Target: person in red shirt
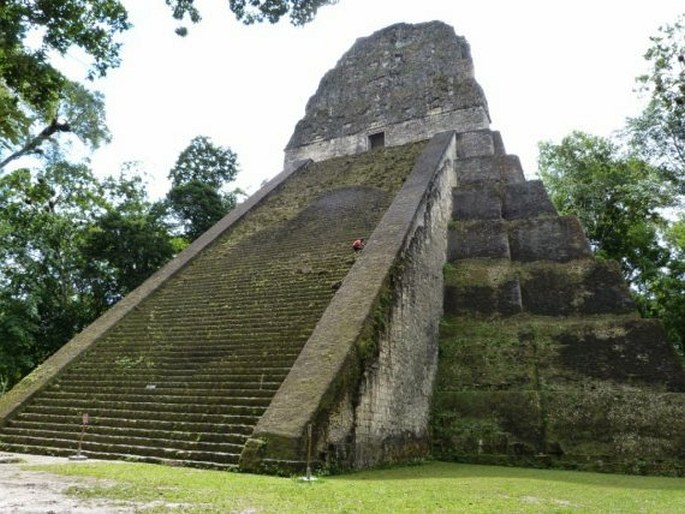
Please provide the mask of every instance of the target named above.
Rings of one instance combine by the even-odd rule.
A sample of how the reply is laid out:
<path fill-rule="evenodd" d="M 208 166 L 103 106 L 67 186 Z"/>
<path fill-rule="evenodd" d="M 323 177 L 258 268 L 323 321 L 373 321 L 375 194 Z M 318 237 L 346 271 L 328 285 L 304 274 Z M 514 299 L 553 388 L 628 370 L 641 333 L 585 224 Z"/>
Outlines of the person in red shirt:
<path fill-rule="evenodd" d="M 358 238 L 352 243 L 352 247 L 356 253 L 360 251 L 364 248 L 365 244 L 365 240 L 362 238 Z"/>

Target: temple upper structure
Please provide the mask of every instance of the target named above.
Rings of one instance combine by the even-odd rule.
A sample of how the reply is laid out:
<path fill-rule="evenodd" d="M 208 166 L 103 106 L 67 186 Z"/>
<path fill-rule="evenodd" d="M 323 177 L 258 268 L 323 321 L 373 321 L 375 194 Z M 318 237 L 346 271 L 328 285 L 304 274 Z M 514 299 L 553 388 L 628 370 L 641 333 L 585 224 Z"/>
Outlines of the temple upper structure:
<path fill-rule="evenodd" d="M 395 146 L 426 139 L 445 130 L 466 132 L 489 128 L 490 119 L 485 95 L 475 79 L 470 47 L 465 38 L 456 35 L 452 27 L 439 21 L 412 25 L 403 23 L 393 25 L 364 38 L 359 38 L 349 51 L 344 54 L 335 67 L 324 75 L 316 92 L 308 101 L 304 118 L 298 122 L 285 151 L 285 169 L 292 169 L 299 161 L 307 159 L 318 161 L 344 155 L 356 154 L 378 146 Z"/>

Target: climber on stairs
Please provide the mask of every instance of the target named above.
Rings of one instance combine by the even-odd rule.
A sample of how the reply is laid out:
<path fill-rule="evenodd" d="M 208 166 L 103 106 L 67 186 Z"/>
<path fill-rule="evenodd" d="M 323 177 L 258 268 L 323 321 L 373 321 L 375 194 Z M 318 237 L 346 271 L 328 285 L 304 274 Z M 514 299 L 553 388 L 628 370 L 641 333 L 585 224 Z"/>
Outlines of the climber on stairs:
<path fill-rule="evenodd" d="M 364 248 L 365 244 L 365 239 L 363 238 L 359 238 L 355 240 L 354 240 L 352 244 L 352 247 L 356 254 L 357 253 L 359 252 Z"/>

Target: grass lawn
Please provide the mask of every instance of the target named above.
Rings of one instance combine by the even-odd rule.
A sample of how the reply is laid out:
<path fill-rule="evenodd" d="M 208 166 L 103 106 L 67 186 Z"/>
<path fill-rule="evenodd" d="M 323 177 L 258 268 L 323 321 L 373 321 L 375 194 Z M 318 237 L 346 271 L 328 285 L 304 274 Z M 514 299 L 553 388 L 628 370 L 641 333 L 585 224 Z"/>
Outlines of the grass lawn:
<path fill-rule="evenodd" d="M 629 476 L 567 471 L 541 470 L 435 462 L 419 465 L 325 477 L 312 482 L 304 482 L 294 478 L 284 478 L 143 464 L 98 462 L 27 467 L 58 474 L 94 477 L 108 481 L 70 488 L 69 493 L 84 498 L 102 498 L 154 502 L 152 509 L 141 512 L 236 513 L 395 513 L 466 512 L 471 513 L 536 512 L 545 513 L 568 512 L 625 513 L 685 513 L 685 478 Z M 173 508 L 161 504 L 182 506 Z"/>

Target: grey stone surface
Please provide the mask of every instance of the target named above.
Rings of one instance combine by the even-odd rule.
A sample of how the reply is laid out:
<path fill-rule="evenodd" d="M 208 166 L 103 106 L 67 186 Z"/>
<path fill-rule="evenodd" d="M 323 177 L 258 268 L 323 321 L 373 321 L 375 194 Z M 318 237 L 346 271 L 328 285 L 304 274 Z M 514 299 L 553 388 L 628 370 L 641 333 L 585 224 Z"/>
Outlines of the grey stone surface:
<path fill-rule="evenodd" d="M 450 227 L 448 235 L 448 261 L 454 261 L 464 259 L 476 259 L 485 258 L 490 259 L 509 258 L 510 254 L 506 223 L 501 220 L 475 220 L 477 221 L 455 223 Z"/>
<path fill-rule="evenodd" d="M 558 316 L 563 315 L 592 314 L 627 314 L 635 311 L 635 305 L 631 299 L 628 287 L 620 273 L 617 263 L 610 261 L 597 261 L 593 259 L 583 259 L 568 266 L 556 264 L 552 266 L 544 264 L 540 265 L 533 263 L 525 267 L 525 276 L 521 282 L 521 290 L 525 311 L 535 314 Z"/>
<path fill-rule="evenodd" d="M 479 314 L 490 315 L 495 314 L 510 315 L 518 313 L 523 310 L 520 285 L 518 280 L 510 280 L 500 284 L 473 285 L 460 287 L 456 286 L 446 286 L 444 296 L 444 310 L 446 314 L 459 315 Z"/>
<path fill-rule="evenodd" d="M 407 234 L 406 242 L 400 257 L 401 271 L 393 280 L 396 284 L 387 331 L 379 341 L 378 359 L 364 373 L 355 415 L 357 422 L 355 429 L 355 467 L 365 467 L 405 460 L 428 451 L 430 410 L 438 357 L 437 347 L 439 325 L 442 315 L 443 266 L 446 258 L 447 241 L 444 236 L 451 214 L 451 196 L 449 192 L 455 183 L 453 168 L 454 143 L 437 167 L 437 175 L 424 194 L 424 199 Z"/>
<path fill-rule="evenodd" d="M 563 216 L 561 217 L 539 218 L 523 220 L 511 223 L 509 230 L 509 242 L 512 260 L 523 261 L 530 261 L 545 260 L 563 262 L 585 257 L 589 258 L 593 255 L 578 219 L 572 216 Z"/>
<path fill-rule="evenodd" d="M 557 213 L 549 198 L 542 182 L 538 180 L 532 180 L 521 183 L 507 184 L 504 188 L 502 214 L 505 219 L 514 219 L 534 217 L 544 215 L 556 215 Z"/>
<path fill-rule="evenodd" d="M 317 91 L 308 101 L 304 118 L 298 123 L 286 148 L 285 170 L 297 159 L 308 158 L 319 160 L 364 151 L 369 148 L 368 136 L 384 131 L 386 146 L 392 146 L 429 138 L 442 131 L 453 130 L 463 132 L 487 128 L 490 120 L 485 96 L 475 80 L 469 45 L 464 38 L 456 35 L 453 28 L 440 21 L 412 25 L 400 23 L 381 30 L 357 42 L 322 79 Z"/>
<path fill-rule="evenodd" d="M 442 310 L 443 267 L 446 249 L 445 233 L 450 216 L 454 178 L 453 162 L 456 154 L 454 133 L 436 135 L 417 162 L 413 171 L 338 290 L 281 387 L 257 425 L 243 453 L 241 463 L 260 462 L 301 463 L 304 456 L 304 436 L 309 423 L 315 423 L 314 453 L 334 466 L 359 467 L 426 456 L 429 449 L 427 443 L 431 396 L 437 360 L 437 339 Z M 379 336 L 375 356 L 366 360 L 363 369 L 357 371 L 359 346 L 364 344 L 379 308 L 388 309 L 386 329 Z M 377 304 L 384 290 L 391 296 L 388 305 Z"/>
<path fill-rule="evenodd" d="M 505 155 L 506 151 L 501 134 L 500 132 L 494 130 L 493 135 L 494 151 L 495 155 Z"/>
<path fill-rule="evenodd" d="M 560 345 L 559 359 L 564 366 L 591 377 L 614 380 L 630 384 L 653 384 L 659 387 L 666 386 L 667 390 L 681 392 L 685 391 L 685 375 L 672 347 L 668 343 L 663 327 L 657 319 L 637 319 L 626 323 L 618 329 L 613 331 L 577 330 L 566 332 L 556 337 Z"/>
<path fill-rule="evenodd" d="M 479 131 L 462 132 L 456 134 L 457 154 L 458 159 L 473 157 L 492 155 L 496 155 L 497 145 L 498 133 L 487 130 L 477 130 Z"/>
<path fill-rule="evenodd" d="M 492 156 L 478 157 L 460 159 L 457 163 L 457 182 L 459 188 L 478 188 L 495 185 L 510 183 L 524 182 L 525 178 L 522 169 L 519 158 L 513 155 L 496 155 Z"/>
<path fill-rule="evenodd" d="M 495 188 L 487 187 L 488 188 L 463 190 L 457 189 L 453 192 L 453 219 L 458 220 L 487 219 L 502 219 L 502 204 L 499 193 Z"/>

